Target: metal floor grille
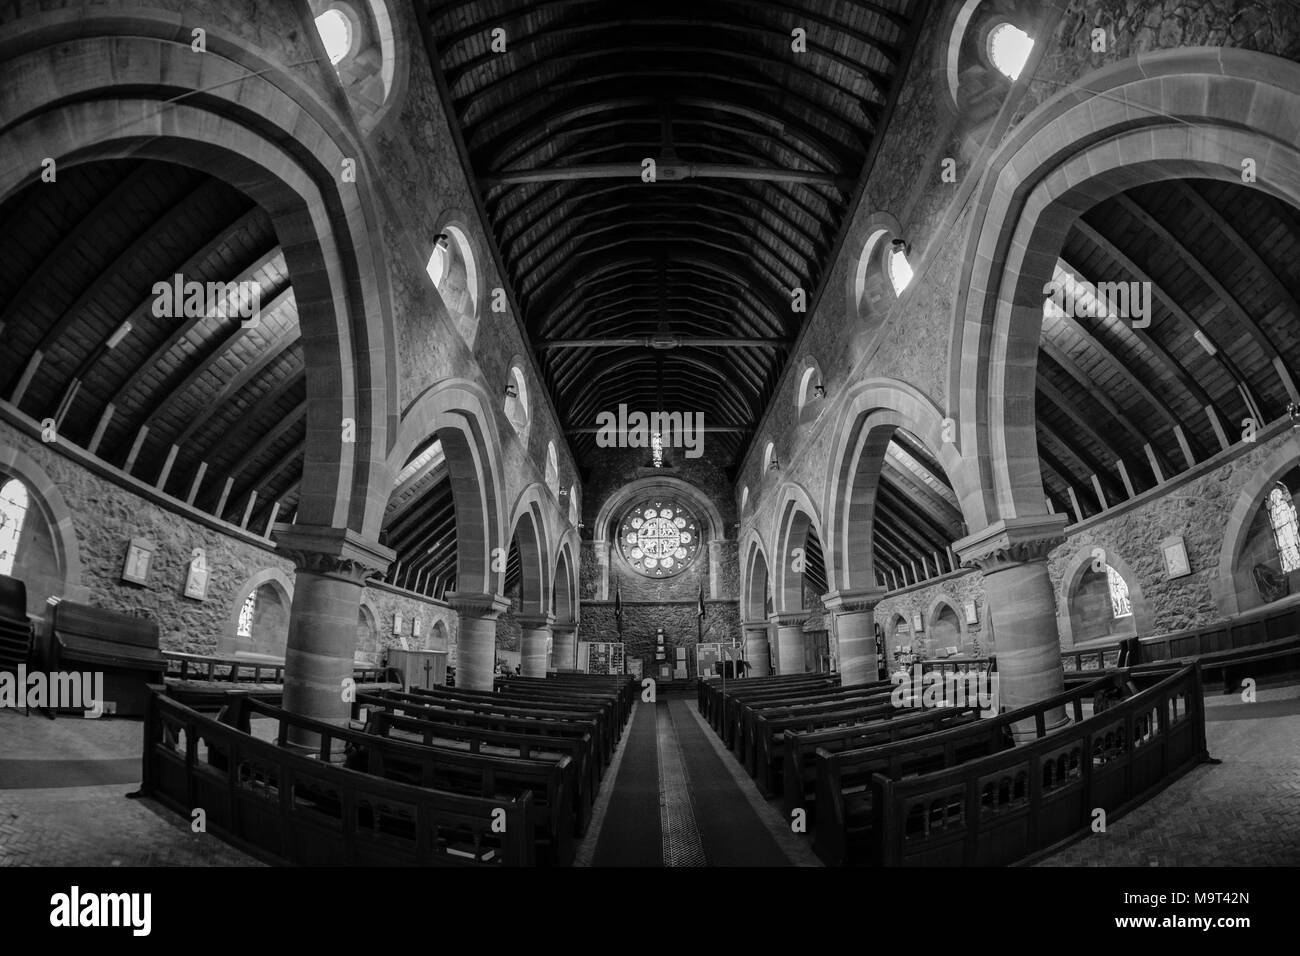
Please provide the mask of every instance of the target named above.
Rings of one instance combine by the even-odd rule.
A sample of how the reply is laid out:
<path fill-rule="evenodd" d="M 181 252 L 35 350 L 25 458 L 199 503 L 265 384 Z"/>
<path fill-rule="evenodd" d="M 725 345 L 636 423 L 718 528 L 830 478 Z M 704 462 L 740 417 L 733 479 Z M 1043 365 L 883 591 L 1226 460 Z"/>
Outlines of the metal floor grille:
<path fill-rule="evenodd" d="M 697 824 L 684 762 L 670 711 L 666 703 L 655 705 L 657 755 L 660 786 L 660 815 L 663 863 L 667 867 L 707 866 Z"/>

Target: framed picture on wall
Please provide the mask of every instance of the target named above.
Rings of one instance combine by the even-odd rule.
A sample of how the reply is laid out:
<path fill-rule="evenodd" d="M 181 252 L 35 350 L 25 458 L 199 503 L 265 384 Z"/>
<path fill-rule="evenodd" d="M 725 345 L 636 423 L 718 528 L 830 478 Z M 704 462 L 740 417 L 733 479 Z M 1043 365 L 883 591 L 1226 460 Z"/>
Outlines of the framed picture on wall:
<path fill-rule="evenodd" d="M 1167 577 L 1171 580 L 1192 574 L 1183 536 L 1171 536 L 1161 541 L 1161 549 L 1165 564 Z"/>
<path fill-rule="evenodd" d="M 969 625 L 978 623 L 977 609 L 974 601 L 966 601 L 964 604 L 965 622 Z"/>
<path fill-rule="evenodd" d="M 209 573 L 207 567 L 191 561 L 187 566 L 188 570 L 184 593 L 185 597 L 196 600 L 202 601 L 206 600 L 206 592 L 208 583 Z"/>
<path fill-rule="evenodd" d="M 418 639 L 421 635 L 421 621 L 417 618 L 412 621 L 412 637 Z"/>
<path fill-rule="evenodd" d="M 922 616 L 919 612 L 913 614 L 912 624 L 914 632 L 920 632 L 924 630 L 924 624 Z"/>
<path fill-rule="evenodd" d="M 147 539 L 139 537 L 130 539 L 121 576 L 123 581 L 146 586 L 151 565 L 156 549 L 155 544 Z"/>
<path fill-rule="evenodd" d="M 395 613 L 393 620 L 393 635 L 401 635 L 403 622 L 401 613 Z"/>

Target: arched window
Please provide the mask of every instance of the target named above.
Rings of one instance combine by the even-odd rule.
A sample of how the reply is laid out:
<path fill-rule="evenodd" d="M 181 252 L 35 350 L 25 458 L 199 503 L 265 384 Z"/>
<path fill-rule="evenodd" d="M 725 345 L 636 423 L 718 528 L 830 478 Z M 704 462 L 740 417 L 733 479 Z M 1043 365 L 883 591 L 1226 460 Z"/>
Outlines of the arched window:
<path fill-rule="evenodd" d="M 895 240 L 892 245 L 887 257 L 888 275 L 896 295 L 900 296 L 913 278 L 913 271 L 907 259 L 906 250 L 906 244 L 899 240 Z"/>
<path fill-rule="evenodd" d="M 1002 23 L 989 33 L 989 58 L 995 68 L 1013 81 L 1017 79 L 1029 58 L 1034 42 L 1026 33 L 1010 23 Z"/>
<path fill-rule="evenodd" d="M 776 460 L 774 450 L 774 443 L 769 441 L 765 447 L 762 460 L 762 468 L 764 473 L 771 471 Z"/>
<path fill-rule="evenodd" d="M 579 522 L 579 511 L 577 499 L 577 488 L 576 483 L 570 486 L 569 493 L 569 523 L 576 528 Z"/>
<path fill-rule="evenodd" d="M 511 366 L 509 382 L 507 386 L 505 409 L 506 415 L 518 433 L 522 433 L 528 423 L 529 417 L 527 387 L 525 378 L 519 365 Z"/>
<path fill-rule="evenodd" d="M 545 484 L 552 495 L 558 498 L 559 494 L 559 482 L 557 458 L 557 454 L 554 442 L 548 442 L 545 470 Z"/>
<path fill-rule="evenodd" d="M 1132 610 L 1128 587 L 1122 576 L 1109 564 L 1106 567 L 1107 581 L 1111 604 L 1113 618 L 1117 619 L 1132 616 Z"/>
<path fill-rule="evenodd" d="M 28 492 L 22 482 L 16 479 L 11 479 L 0 488 L 0 574 L 7 575 L 12 574 L 17 555 L 18 545 L 29 504 Z"/>
<path fill-rule="evenodd" d="M 257 592 L 255 590 L 249 594 L 242 607 L 239 616 L 236 634 L 240 637 L 249 638 L 253 636 L 253 625 L 256 611 L 257 599 Z"/>
<path fill-rule="evenodd" d="M 1267 502 L 1270 523 L 1281 564 L 1281 571 L 1285 574 L 1300 569 L 1300 528 L 1298 528 L 1297 512 L 1288 489 L 1280 481 L 1270 493 Z"/>
<path fill-rule="evenodd" d="M 740 507 L 741 512 L 743 513 L 747 507 L 749 495 L 749 488 L 746 484 L 743 489 L 741 498 Z"/>

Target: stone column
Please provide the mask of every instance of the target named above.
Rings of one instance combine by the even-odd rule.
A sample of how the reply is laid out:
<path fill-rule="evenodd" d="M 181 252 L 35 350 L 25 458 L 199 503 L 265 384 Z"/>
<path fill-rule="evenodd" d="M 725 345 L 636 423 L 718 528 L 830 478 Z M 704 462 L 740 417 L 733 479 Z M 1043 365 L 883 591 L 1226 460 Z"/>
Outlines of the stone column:
<path fill-rule="evenodd" d="M 750 664 L 749 676 L 760 677 L 769 676 L 771 672 L 769 664 L 769 623 L 765 621 L 749 621 L 742 624 L 744 636 L 746 659 Z"/>
<path fill-rule="evenodd" d="M 577 670 L 577 642 L 576 635 L 577 625 L 575 621 L 557 623 L 552 627 L 554 641 L 553 650 L 553 659 L 556 670 L 560 672 L 572 672 Z"/>
<path fill-rule="evenodd" d="M 777 673 L 782 675 L 806 672 L 804 648 L 804 636 L 802 626 L 809 616 L 809 612 L 804 610 L 789 612 L 780 612 L 772 614 L 770 619 L 777 629 Z"/>
<path fill-rule="evenodd" d="M 953 544 L 963 565 L 978 567 L 983 573 L 989 620 L 996 620 L 995 645 L 1001 710 L 1011 710 L 1055 696 L 1064 690 L 1054 591 L 1048 574 L 1046 555 L 1065 538 L 1061 532 L 1067 520 L 1063 514 L 1001 520 Z M 1069 721 L 1063 706 L 1045 715 L 1048 730 L 1065 725 Z M 1022 722 L 1013 728 L 1017 740 L 1032 739 L 1035 733 L 1033 722 Z"/>
<path fill-rule="evenodd" d="M 521 677 L 547 677 L 548 643 L 552 635 L 551 628 L 554 621 L 553 615 L 520 615 L 517 619 L 521 626 Z"/>
<path fill-rule="evenodd" d="M 350 718 L 351 705 L 344 695 L 345 681 L 352 679 L 360 602 L 366 578 L 384 572 L 395 553 L 349 529 L 303 525 L 277 525 L 272 534 L 280 551 L 295 562 L 296 574 L 290 613 L 285 659 L 283 708 L 292 713 L 341 725 Z M 314 734 L 294 740 L 309 746 Z"/>
<path fill-rule="evenodd" d="M 877 587 L 850 591 L 832 591 L 822 597 L 825 607 L 834 613 L 839 669 L 843 686 L 874 682 L 879 679 L 874 629 L 874 608 L 887 593 L 885 588 Z"/>
<path fill-rule="evenodd" d="M 500 595 L 464 592 L 448 592 L 445 597 L 450 606 L 458 612 L 459 620 L 457 687 L 473 690 L 493 690 L 496 655 L 496 621 L 498 616 L 510 607 L 510 601 Z"/>

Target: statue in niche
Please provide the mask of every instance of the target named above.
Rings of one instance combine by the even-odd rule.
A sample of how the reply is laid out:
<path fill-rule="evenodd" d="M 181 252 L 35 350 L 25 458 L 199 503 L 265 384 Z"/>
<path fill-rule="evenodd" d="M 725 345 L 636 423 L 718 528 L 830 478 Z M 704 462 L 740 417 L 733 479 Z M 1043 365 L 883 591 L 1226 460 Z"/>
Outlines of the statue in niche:
<path fill-rule="evenodd" d="M 1289 583 L 1287 577 L 1263 564 L 1256 564 L 1253 569 L 1253 575 L 1257 590 L 1262 600 L 1266 603 L 1271 603 L 1285 597 L 1289 592 Z"/>

